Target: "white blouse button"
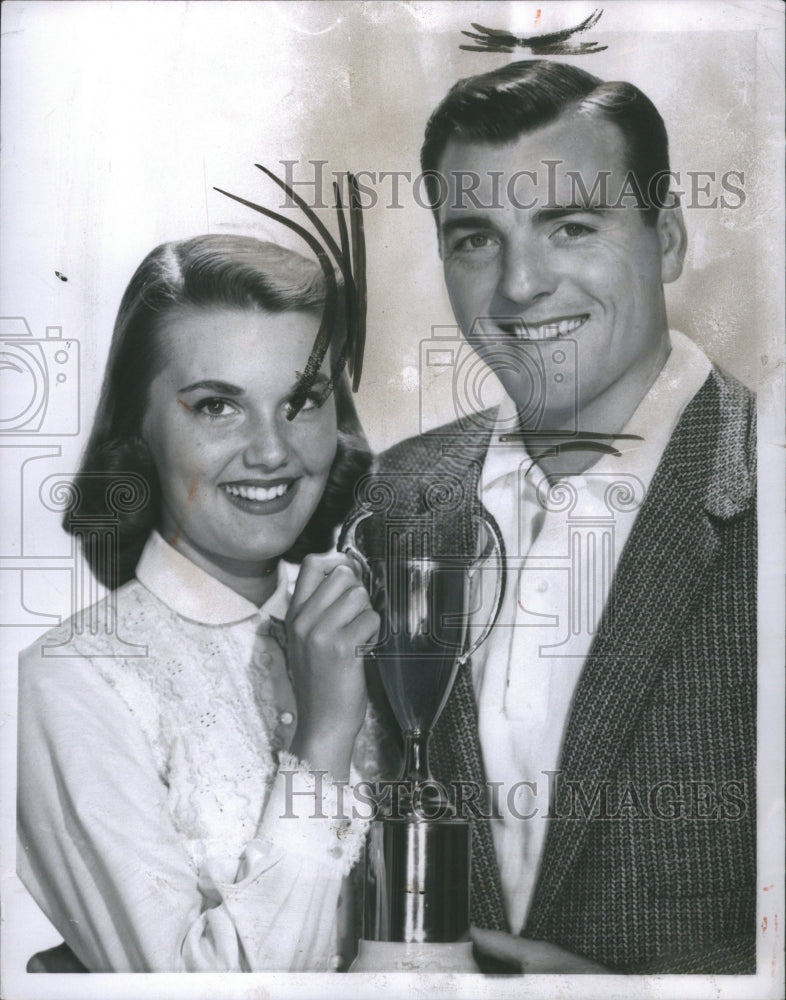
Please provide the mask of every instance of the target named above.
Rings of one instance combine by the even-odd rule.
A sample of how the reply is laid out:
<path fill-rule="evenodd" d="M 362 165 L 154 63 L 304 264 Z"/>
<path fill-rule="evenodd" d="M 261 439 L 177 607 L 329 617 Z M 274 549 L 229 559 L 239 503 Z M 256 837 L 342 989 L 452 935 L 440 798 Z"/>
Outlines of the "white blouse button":
<path fill-rule="evenodd" d="M 542 578 L 537 581 L 535 590 L 540 593 L 545 593 L 548 589 L 548 582 Z"/>
<path fill-rule="evenodd" d="M 283 711 L 279 716 L 279 722 L 283 725 L 291 725 L 294 721 L 294 714 L 289 711 Z"/>

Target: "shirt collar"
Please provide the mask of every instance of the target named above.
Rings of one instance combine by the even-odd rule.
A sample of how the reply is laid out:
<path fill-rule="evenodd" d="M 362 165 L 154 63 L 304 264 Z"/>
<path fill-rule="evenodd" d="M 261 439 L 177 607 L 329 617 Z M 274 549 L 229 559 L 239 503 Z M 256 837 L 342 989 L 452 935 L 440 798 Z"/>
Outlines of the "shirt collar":
<path fill-rule="evenodd" d="M 622 457 L 603 456 L 589 471 L 595 474 L 628 472 L 637 475 L 647 487 L 684 409 L 703 385 L 712 370 L 710 361 L 698 346 L 681 332 L 672 329 L 670 333 L 671 351 L 657 378 L 621 432 L 636 435 L 644 440 L 614 442 Z M 499 409 L 491 445 L 484 460 L 481 491 L 487 490 L 504 477 L 523 468 L 526 474 L 533 463 L 520 443 L 499 446 L 499 434 L 510 433 L 516 417 L 515 403 L 506 395 Z M 600 482 L 596 474 L 591 479 Z"/>
<path fill-rule="evenodd" d="M 705 382 L 713 367 L 702 350 L 680 331 L 670 331 L 672 349 L 659 375 L 630 418 L 622 433 L 638 436 L 643 440 L 622 440 L 613 443 L 621 453 L 620 457 L 604 455 L 589 472 L 602 474 L 623 472 L 637 476 L 644 488 L 648 488 L 663 454 L 684 410 Z"/>
<path fill-rule="evenodd" d="M 189 560 L 165 541 L 156 530 L 149 537 L 136 568 L 136 576 L 141 584 L 168 607 L 182 617 L 204 625 L 227 625 L 237 623 L 254 617 L 284 619 L 290 600 L 290 576 L 293 569 L 281 559 L 278 564 L 276 589 L 269 599 L 260 607 L 238 594 Z"/>

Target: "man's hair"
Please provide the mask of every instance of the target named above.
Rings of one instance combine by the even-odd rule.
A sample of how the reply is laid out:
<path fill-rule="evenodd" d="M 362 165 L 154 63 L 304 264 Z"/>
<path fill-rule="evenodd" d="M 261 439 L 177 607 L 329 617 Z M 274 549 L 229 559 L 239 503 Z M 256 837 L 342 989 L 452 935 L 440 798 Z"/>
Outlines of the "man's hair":
<path fill-rule="evenodd" d="M 89 536 L 91 522 L 105 522 L 108 502 L 114 505 L 118 523 L 118 551 L 109 556 L 85 543 L 84 554 L 97 578 L 111 589 L 131 579 L 145 543 L 160 516 L 161 494 L 158 474 L 142 434 L 151 383 L 166 360 L 159 332 L 172 312 L 184 308 L 259 310 L 274 313 L 302 310 L 322 316 L 326 284 L 320 265 L 289 249 L 249 237 L 217 234 L 162 244 L 149 253 L 136 270 L 124 294 L 116 320 L 100 397 L 91 433 L 73 487 L 73 503 L 63 518 L 65 530 Z M 355 481 L 370 468 L 371 456 L 354 404 L 345 372 L 334 383 L 339 444 L 322 499 L 307 526 L 285 558 L 298 563 L 310 552 L 327 550 L 332 545 L 334 530 L 351 508 Z M 146 488 L 138 503 L 130 499 L 140 479 Z M 248 362 L 264 365 L 269 360 L 262 353 Z M 334 357 L 343 345 L 331 342 L 331 353 Z"/>
<path fill-rule="evenodd" d="M 504 144 L 545 125 L 570 111 L 602 118 L 616 125 L 621 131 L 625 145 L 628 169 L 644 199 L 637 199 L 647 222 L 653 225 L 667 198 L 669 187 L 668 134 L 660 114 L 646 95 L 633 85 L 625 82 L 606 82 L 587 72 L 571 65 L 543 60 L 527 60 L 509 64 L 487 73 L 459 80 L 434 111 L 427 124 L 421 154 L 421 167 L 424 174 L 427 194 L 433 208 L 437 208 L 441 189 L 438 173 L 442 157 L 449 141 Z"/>

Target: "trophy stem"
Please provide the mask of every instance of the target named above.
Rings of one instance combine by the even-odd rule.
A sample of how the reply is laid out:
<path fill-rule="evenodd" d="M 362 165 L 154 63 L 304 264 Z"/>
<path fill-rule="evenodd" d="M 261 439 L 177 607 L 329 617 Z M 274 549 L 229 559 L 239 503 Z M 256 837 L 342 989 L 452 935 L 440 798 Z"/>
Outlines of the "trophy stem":
<path fill-rule="evenodd" d="M 402 779 L 410 782 L 414 785 L 433 780 L 430 769 L 428 757 L 428 746 L 431 734 L 427 731 L 419 730 L 404 731 L 404 761 Z"/>
<path fill-rule="evenodd" d="M 416 729 L 404 731 L 404 760 L 401 781 L 406 786 L 398 802 L 398 815 L 417 816 L 423 819 L 435 819 L 453 816 L 454 811 L 447 792 L 439 782 L 435 781 L 431 772 L 428 756 L 428 747 L 431 735 L 429 731 Z"/>

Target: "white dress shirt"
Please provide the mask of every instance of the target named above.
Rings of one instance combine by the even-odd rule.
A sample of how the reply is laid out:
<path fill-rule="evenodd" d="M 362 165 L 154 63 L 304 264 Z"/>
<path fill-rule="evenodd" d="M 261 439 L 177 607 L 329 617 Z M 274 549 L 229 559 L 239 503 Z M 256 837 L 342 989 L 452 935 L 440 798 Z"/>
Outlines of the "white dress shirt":
<path fill-rule="evenodd" d="M 499 434 L 510 432 L 516 411 L 510 399 L 501 407 L 479 485 L 479 497 L 500 526 L 507 552 L 507 593 L 497 625 L 473 659 L 473 678 L 479 714 L 479 733 L 487 780 L 501 782 L 499 801 L 503 818 L 491 822 L 508 917 L 514 934 L 523 929 L 540 863 L 546 832 L 550 773 L 558 770 L 562 740 L 574 691 L 607 600 L 618 560 L 655 471 L 682 412 L 709 375 L 712 366 L 702 351 L 682 334 L 671 331 L 672 350 L 663 369 L 621 433 L 641 436 L 642 441 L 613 441 L 622 456 L 604 455 L 581 475 L 565 476 L 550 485 L 520 444 L 499 443 Z"/>
<path fill-rule="evenodd" d="M 112 595 L 91 616 L 75 618 L 46 635 L 22 655 L 20 669 L 18 871 L 25 885 L 81 961 L 93 971 L 214 971 L 325 970 L 334 965 L 336 909 L 342 879 L 360 852 L 364 824 L 341 820 L 330 781 L 315 790 L 313 776 L 286 752 L 296 724 L 295 702 L 280 641 L 289 596 L 287 568 L 280 562 L 277 589 L 260 609 L 195 566 L 154 533 L 146 545 L 134 579 Z M 82 625 L 108 615 L 117 622 L 113 642 L 131 655 L 107 655 L 107 636 Z M 312 818 L 319 793 L 323 819 Z M 298 793 L 287 802 L 287 782 Z"/>

